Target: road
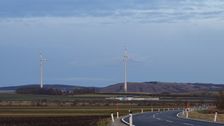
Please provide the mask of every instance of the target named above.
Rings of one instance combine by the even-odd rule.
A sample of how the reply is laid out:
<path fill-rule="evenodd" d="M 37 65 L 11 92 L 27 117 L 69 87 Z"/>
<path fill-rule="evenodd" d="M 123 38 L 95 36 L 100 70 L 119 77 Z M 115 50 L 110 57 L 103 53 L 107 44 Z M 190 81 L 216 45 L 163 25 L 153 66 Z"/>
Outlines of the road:
<path fill-rule="evenodd" d="M 177 113 L 181 112 L 179 111 L 168 111 L 164 112 L 152 112 L 146 113 L 135 115 L 133 117 L 133 124 L 136 126 L 224 126 L 223 124 L 218 124 L 206 122 L 190 120 L 185 119 L 181 119 L 177 117 Z M 128 118 L 124 119 L 128 122 Z"/>

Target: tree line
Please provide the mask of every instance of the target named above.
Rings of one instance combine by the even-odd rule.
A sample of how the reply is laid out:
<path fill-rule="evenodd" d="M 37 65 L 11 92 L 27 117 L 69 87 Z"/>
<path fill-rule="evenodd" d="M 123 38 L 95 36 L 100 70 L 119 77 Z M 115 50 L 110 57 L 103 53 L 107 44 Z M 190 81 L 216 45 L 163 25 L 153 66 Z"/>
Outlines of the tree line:
<path fill-rule="evenodd" d="M 217 101 L 216 105 L 218 109 L 223 110 L 224 110 L 224 91 L 220 91 L 218 96 L 217 97 Z"/>
<path fill-rule="evenodd" d="M 94 88 L 79 88 L 70 90 L 66 90 L 53 88 L 47 88 L 31 87 L 20 87 L 22 88 L 18 88 L 16 91 L 17 94 L 33 94 L 48 95 L 68 95 L 83 94 L 87 94 L 96 93 L 96 89 Z"/>

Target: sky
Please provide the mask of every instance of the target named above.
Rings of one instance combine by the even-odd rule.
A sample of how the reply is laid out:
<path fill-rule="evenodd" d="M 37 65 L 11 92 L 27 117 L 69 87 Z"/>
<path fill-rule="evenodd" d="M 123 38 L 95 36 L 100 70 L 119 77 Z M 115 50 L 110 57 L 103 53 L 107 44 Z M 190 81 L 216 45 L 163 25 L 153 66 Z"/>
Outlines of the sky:
<path fill-rule="evenodd" d="M 40 71 L 39 54 L 41 51 L 44 56 L 48 60 L 45 65 L 45 83 L 50 84 L 65 84 L 87 86 L 95 86 L 100 87 L 124 81 L 124 64 L 122 58 L 126 47 L 129 53 L 128 70 L 128 81 L 135 82 L 155 81 L 174 82 L 195 82 L 224 84 L 224 0 L 18 0 L 0 0 L 0 86 L 9 86 L 40 83 Z"/>

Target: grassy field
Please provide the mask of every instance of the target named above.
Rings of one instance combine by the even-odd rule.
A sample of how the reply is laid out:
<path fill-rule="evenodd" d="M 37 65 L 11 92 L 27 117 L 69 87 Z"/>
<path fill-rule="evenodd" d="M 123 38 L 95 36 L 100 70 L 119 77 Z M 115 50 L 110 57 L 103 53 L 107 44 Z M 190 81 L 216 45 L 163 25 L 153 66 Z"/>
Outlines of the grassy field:
<path fill-rule="evenodd" d="M 147 107 L 141 106 L 143 107 L 131 106 L 133 107 L 127 106 L 119 106 L 118 109 L 114 106 L 103 107 L 101 106 L 86 106 L 80 107 L 82 106 L 76 107 L 23 107 L 22 106 L 16 107 L 2 107 L 4 106 L 0 107 L 0 125 L 3 126 L 57 126 L 69 126 L 73 125 L 82 126 L 106 126 L 110 117 L 111 112 L 112 112 L 116 115 L 117 109 L 120 113 L 120 115 L 125 115 L 129 113 L 128 110 L 130 109 L 134 112 L 141 112 L 141 108 L 144 108 L 145 111 L 149 111 L 152 109 Z"/>
<path fill-rule="evenodd" d="M 190 112 L 189 115 L 190 118 L 196 119 L 200 119 L 209 121 L 213 121 L 214 119 L 214 114 L 206 114 L 199 111 L 193 111 L 195 112 Z M 224 114 L 218 114 L 217 121 L 217 122 L 221 122 L 224 123 Z"/>
<path fill-rule="evenodd" d="M 1 117 L 0 121 L 0 125 L 3 126 L 105 126 L 107 125 L 107 121 L 103 121 L 107 118 L 104 116 L 78 116 L 72 117 L 63 116 L 59 117 L 12 117 Z"/>
<path fill-rule="evenodd" d="M 112 106 L 105 107 L 100 107 L 94 106 L 96 107 L 90 106 L 92 107 L 85 106 L 83 107 L 0 107 L 0 116 L 23 116 L 46 116 L 79 116 L 92 115 L 107 116 L 109 117 L 111 112 L 115 113 L 118 111 L 119 111 L 121 115 L 125 115 L 128 114 L 129 110 L 130 110 L 135 113 L 140 112 L 141 112 L 141 108 L 143 108 L 145 112 L 146 111 L 151 111 L 151 108 L 146 106 L 139 107 L 137 106 L 129 107 L 131 106 L 119 106 L 117 110 L 117 108 L 116 106 L 112 107 Z"/>
<path fill-rule="evenodd" d="M 123 105 L 121 106 L 88 106 L 66 107 L 51 107 L 47 106 L 43 107 L 38 107 L 26 106 L 28 107 L 20 106 L 0 106 L 0 125 L 3 126 L 73 126 L 71 125 L 78 126 L 107 126 L 107 124 L 110 120 L 110 115 L 112 111 L 116 117 L 116 112 L 119 111 L 120 115 L 126 115 L 129 113 L 129 109 L 134 113 L 140 113 L 142 108 L 146 111 L 151 111 L 151 107 L 147 106 L 131 106 Z M 157 111 L 159 109 L 154 108 L 154 111 Z M 161 112 L 163 109 L 160 108 Z"/>
<path fill-rule="evenodd" d="M 59 95 L 55 96 L 51 95 L 35 95 L 8 93 L 0 93 L 0 126 L 62 126 L 71 126 L 75 125 L 80 126 L 106 126 L 109 118 L 110 121 L 110 115 L 112 111 L 116 116 L 116 112 L 119 111 L 120 115 L 127 115 L 130 109 L 134 113 L 141 112 L 142 107 L 146 111 L 151 111 L 151 107 L 154 106 L 154 111 L 158 111 L 155 108 L 172 107 L 172 106 L 179 107 L 183 107 L 185 102 L 180 102 L 176 99 L 172 99 L 175 101 L 173 103 L 169 102 L 135 101 L 125 101 L 109 100 L 105 99 L 111 97 L 123 96 L 120 94 L 97 94 L 75 95 Z M 146 97 L 152 97 L 150 96 L 143 96 Z"/>
<path fill-rule="evenodd" d="M 88 99 L 88 100 L 105 99 L 107 97 L 111 97 L 111 95 L 107 95 L 93 94 L 88 94 L 84 95 L 86 94 L 80 95 L 56 95 L 58 96 L 50 95 L 40 95 L 24 94 L 7 93 L 0 93 L 0 100 L 3 101 L 31 101 L 40 100 L 44 99 L 50 101 L 57 101 L 55 100 L 64 101 L 70 101 L 82 99 L 80 100 Z"/>
<path fill-rule="evenodd" d="M 77 108 L 63 107 L 23 107 L 19 106 L 21 107 L 0 107 L 0 125 L 3 126 L 70 126 L 74 125 L 81 126 L 106 126 L 108 118 L 110 117 L 110 112 L 114 111 L 113 110 L 112 108 L 108 108 L 92 107 L 75 107 Z"/>

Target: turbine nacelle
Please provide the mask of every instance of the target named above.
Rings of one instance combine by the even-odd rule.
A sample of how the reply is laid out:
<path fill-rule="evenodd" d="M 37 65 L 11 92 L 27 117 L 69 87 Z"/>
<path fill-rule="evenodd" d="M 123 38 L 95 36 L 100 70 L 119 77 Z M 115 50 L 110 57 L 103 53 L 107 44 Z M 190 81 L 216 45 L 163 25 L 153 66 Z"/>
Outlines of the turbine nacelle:
<path fill-rule="evenodd" d="M 126 47 L 125 50 L 123 58 L 124 61 L 127 62 L 129 58 L 128 56 L 128 52 Z"/>

